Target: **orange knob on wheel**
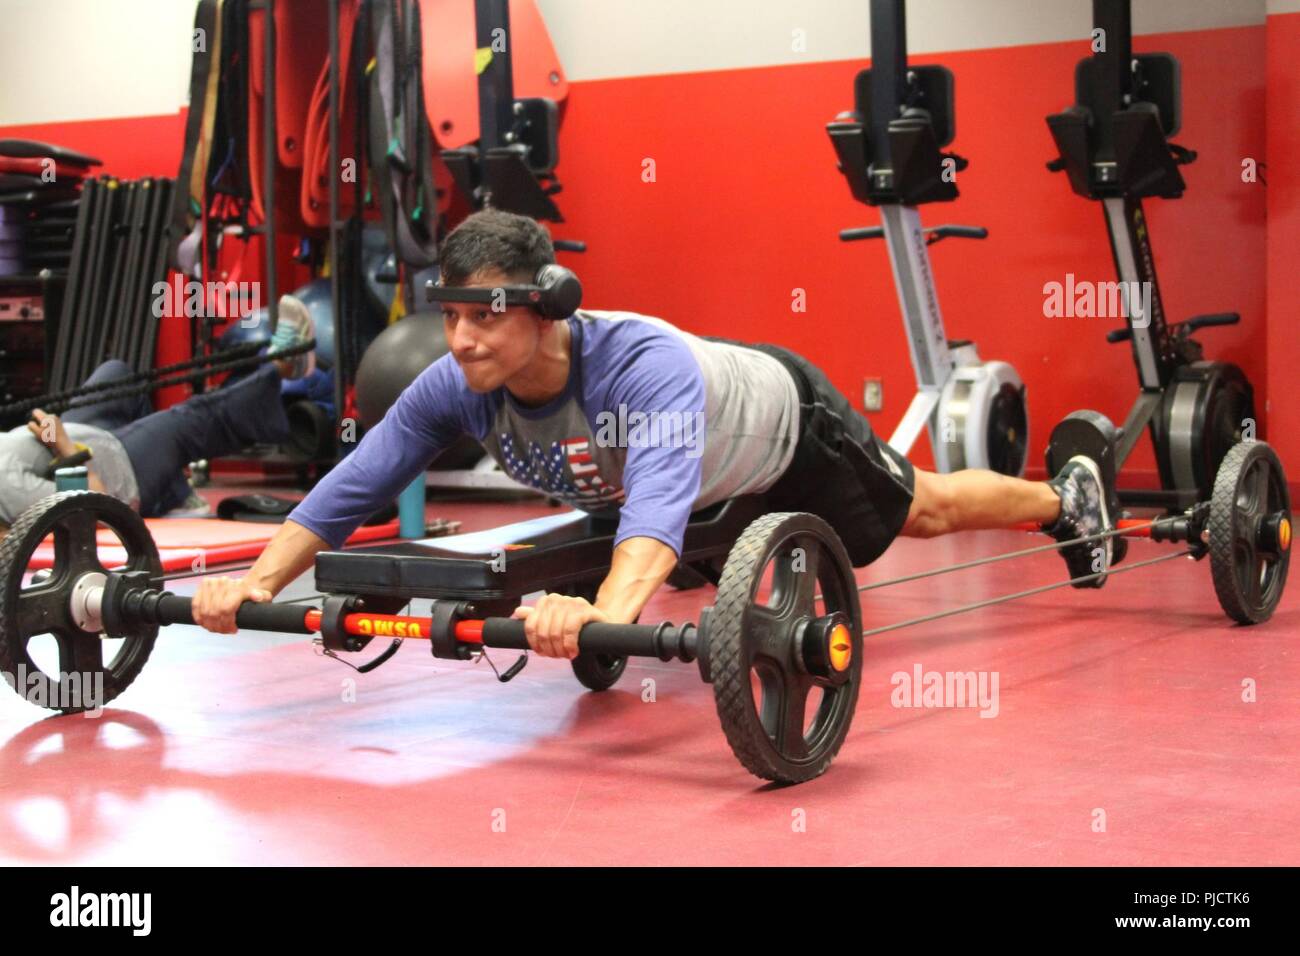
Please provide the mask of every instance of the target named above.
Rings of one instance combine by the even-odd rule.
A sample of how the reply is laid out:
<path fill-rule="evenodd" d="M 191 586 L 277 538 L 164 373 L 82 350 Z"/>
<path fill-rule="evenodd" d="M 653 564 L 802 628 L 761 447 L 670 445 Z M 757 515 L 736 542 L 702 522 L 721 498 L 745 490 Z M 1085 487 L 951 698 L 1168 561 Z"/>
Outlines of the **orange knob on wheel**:
<path fill-rule="evenodd" d="M 850 632 L 847 627 L 842 624 L 838 624 L 832 629 L 829 639 L 829 660 L 835 671 L 840 672 L 847 670 L 852 660 L 852 645 Z"/>

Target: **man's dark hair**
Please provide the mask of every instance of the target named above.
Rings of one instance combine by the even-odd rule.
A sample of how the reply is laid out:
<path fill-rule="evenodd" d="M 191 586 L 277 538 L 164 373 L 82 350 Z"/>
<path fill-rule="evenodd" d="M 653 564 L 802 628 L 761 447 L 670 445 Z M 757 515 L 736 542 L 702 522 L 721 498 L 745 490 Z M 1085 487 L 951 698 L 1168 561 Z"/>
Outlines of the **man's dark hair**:
<path fill-rule="evenodd" d="M 498 210 L 487 210 L 470 215 L 443 240 L 439 254 L 442 282 L 448 286 L 466 285 L 474 275 L 484 270 L 497 269 L 504 273 L 511 282 L 531 283 L 542 266 L 555 263 L 555 253 L 551 237 L 540 224 L 531 218 Z"/>

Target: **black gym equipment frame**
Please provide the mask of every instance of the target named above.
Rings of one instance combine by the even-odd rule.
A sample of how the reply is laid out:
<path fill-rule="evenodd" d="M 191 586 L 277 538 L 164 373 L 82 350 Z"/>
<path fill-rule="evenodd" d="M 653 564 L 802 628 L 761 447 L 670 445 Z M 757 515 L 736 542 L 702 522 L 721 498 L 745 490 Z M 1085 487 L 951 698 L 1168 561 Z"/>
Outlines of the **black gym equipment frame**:
<path fill-rule="evenodd" d="M 1148 221 L 1141 202 L 1145 197 L 1180 198 L 1186 186 L 1178 167 L 1194 162 L 1197 153 L 1169 141 L 1181 128 L 1180 69 L 1177 59 L 1168 53 L 1132 54 L 1131 0 L 1093 0 L 1094 35 L 1102 47 L 1076 66 L 1074 105 L 1046 119 L 1060 155 L 1047 166 L 1052 172 L 1065 172 L 1076 195 L 1102 202 L 1127 325 L 1108 334 L 1109 343 L 1130 341 L 1141 390 L 1120 431 L 1117 468 L 1127 459 L 1145 430 L 1150 432 L 1162 485 L 1160 490 L 1120 489 L 1120 503 L 1178 511 L 1209 498 L 1221 458 L 1242 437 L 1245 419 L 1255 420 L 1253 389 L 1240 368 L 1230 363 L 1202 361 L 1202 346 L 1190 336 L 1199 328 L 1238 323 L 1238 313 L 1207 314 L 1170 326 L 1161 299 Z M 1149 297 L 1149 306 L 1140 317 L 1129 302 L 1134 289 Z"/>
<path fill-rule="evenodd" d="M 67 284 L 50 350 L 53 354 L 48 390 L 74 388 L 108 357 L 120 359 L 137 371 L 147 371 L 154 361 L 158 319 L 151 308 L 156 283 L 167 278 L 165 259 L 166 237 L 165 209 L 175 184 L 168 178 L 149 178 L 133 181 L 103 177 L 85 182 L 78 204 L 74 241 L 68 265 Z"/>
<path fill-rule="evenodd" d="M 475 0 L 476 39 L 479 50 L 492 50 L 492 56 L 478 76 L 478 92 L 480 136 L 476 144 L 442 151 L 441 156 L 458 188 L 476 210 L 490 207 L 561 224 L 565 219 L 552 197 L 563 190 L 554 173 L 559 160 L 558 147 L 559 107 L 555 101 L 545 97 L 515 98 L 512 32 L 508 0 Z M 572 240 L 554 240 L 557 251 L 585 252 L 585 243 Z M 496 41 L 504 36 L 505 42 L 499 45 Z"/>
<path fill-rule="evenodd" d="M 555 101 L 544 97 L 516 98 L 514 83 L 513 35 L 508 0 L 474 0 L 477 49 L 493 51 L 478 77 L 479 140 L 473 145 L 441 151 L 441 156 L 459 190 L 476 210 L 489 207 L 556 223 L 566 221 L 552 198 L 563 190 L 554 173 L 559 161 L 558 142 L 559 108 Z M 553 240 L 558 251 L 584 252 L 587 245 L 577 240 Z M 498 49 L 497 39 L 505 39 Z"/>

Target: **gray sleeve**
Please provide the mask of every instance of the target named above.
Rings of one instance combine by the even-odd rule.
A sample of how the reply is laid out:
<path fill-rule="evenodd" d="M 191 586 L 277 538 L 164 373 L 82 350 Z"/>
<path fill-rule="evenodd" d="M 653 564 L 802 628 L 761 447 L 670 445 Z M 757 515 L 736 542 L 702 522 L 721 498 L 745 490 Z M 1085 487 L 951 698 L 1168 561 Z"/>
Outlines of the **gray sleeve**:
<path fill-rule="evenodd" d="M 23 511 L 39 500 L 56 492 L 55 482 L 40 477 L 35 473 L 12 462 L 0 462 L 0 520 L 12 525 Z"/>

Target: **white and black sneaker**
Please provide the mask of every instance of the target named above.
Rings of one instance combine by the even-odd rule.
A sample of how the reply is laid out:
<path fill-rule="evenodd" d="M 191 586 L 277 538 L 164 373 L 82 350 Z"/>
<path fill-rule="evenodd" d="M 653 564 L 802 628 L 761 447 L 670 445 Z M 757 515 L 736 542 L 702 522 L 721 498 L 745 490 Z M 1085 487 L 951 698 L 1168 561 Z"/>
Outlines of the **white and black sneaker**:
<path fill-rule="evenodd" d="M 163 517 L 170 518 L 204 518 L 211 517 L 214 513 L 210 503 L 191 487 L 190 493 L 185 501 L 176 508 L 166 513 Z"/>
<path fill-rule="evenodd" d="M 1107 502 L 1108 496 L 1099 468 L 1093 460 L 1083 455 L 1077 455 L 1069 460 L 1059 474 L 1048 482 L 1061 498 L 1061 513 L 1055 523 L 1042 529 L 1059 542 L 1087 539 L 1061 549 L 1060 554 L 1066 563 L 1071 580 L 1100 575 L 1084 581 L 1074 581 L 1075 588 L 1101 588 L 1107 579 L 1106 573 L 1117 559 L 1114 546 L 1115 537 L 1091 537 L 1114 529 Z"/>
<path fill-rule="evenodd" d="M 286 294 L 280 299 L 277 325 L 270 344 L 269 356 L 274 357 L 285 350 L 303 345 L 315 337 L 314 322 L 308 308 L 301 300 Z M 292 380 L 302 378 L 312 374 L 316 367 L 315 350 L 289 356 L 285 361 L 291 366 L 287 378 Z"/>

